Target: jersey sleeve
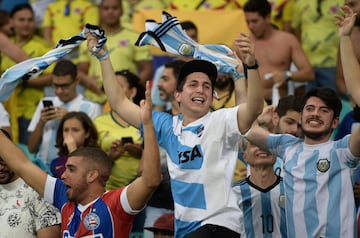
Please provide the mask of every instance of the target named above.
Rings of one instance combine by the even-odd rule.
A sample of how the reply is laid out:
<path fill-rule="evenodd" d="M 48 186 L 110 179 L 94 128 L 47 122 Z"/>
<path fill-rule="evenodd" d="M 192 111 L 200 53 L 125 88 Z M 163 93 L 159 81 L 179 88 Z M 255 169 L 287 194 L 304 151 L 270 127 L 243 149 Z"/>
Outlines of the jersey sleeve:
<path fill-rule="evenodd" d="M 67 202 L 68 202 L 68 199 L 66 194 L 67 188 L 60 179 L 57 179 L 48 175 L 47 178 L 45 186 L 44 197 L 45 201 L 46 201 L 52 204 L 61 211 L 62 206 Z"/>
<path fill-rule="evenodd" d="M 270 134 L 267 139 L 267 142 L 268 148 L 271 154 L 280 158 L 283 159 L 285 158 L 285 152 L 288 146 L 293 145 L 301 140 L 301 139 L 298 138 L 294 136 L 287 134 Z"/>

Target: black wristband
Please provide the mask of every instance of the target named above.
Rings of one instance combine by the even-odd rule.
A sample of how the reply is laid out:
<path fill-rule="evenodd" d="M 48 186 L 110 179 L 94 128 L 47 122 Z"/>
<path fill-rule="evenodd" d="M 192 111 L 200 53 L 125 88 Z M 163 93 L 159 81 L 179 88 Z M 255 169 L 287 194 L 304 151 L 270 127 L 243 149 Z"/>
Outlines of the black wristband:
<path fill-rule="evenodd" d="M 251 66 L 245 64 L 245 67 L 248 69 L 258 69 L 259 66 L 257 60 L 255 60 L 255 64 Z"/>

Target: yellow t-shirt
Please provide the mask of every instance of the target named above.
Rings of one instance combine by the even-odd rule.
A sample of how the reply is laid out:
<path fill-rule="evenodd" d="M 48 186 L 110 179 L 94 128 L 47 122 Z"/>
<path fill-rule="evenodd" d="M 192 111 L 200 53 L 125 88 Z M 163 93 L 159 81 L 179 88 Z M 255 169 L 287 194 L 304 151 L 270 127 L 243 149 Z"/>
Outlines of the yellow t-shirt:
<path fill-rule="evenodd" d="M 122 26 L 125 26 L 129 28 L 132 28 L 132 16 L 136 11 L 144 9 L 144 10 L 157 9 L 161 10 L 167 8 L 167 3 L 166 3 L 162 0 L 155 0 L 157 1 L 151 0 L 144 0 L 136 1 L 136 3 L 132 5 L 130 4 L 128 0 L 124 0 L 122 1 L 123 13 L 120 19 L 121 19 Z"/>
<path fill-rule="evenodd" d="M 139 47 L 134 45 L 139 35 L 140 34 L 127 28 L 123 28 L 117 32 L 113 34 L 107 34 L 107 48 L 110 54 L 110 58 L 115 72 L 118 71 L 127 69 L 136 74 L 137 74 L 137 62 L 148 60 L 152 60 L 152 56 L 149 49 L 149 46 L 145 46 Z M 101 71 L 100 65 L 96 57 L 91 57 L 87 48 L 86 42 L 80 45 L 80 54 L 78 60 L 79 63 L 84 62 L 89 62 L 90 64 L 88 75 L 93 76 L 97 76 L 97 83 L 100 87 L 102 86 Z M 106 95 L 104 94 L 100 96 L 85 88 L 85 94 L 86 98 L 90 100 L 101 104 L 105 103 L 106 99 Z"/>
<path fill-rule="evenodd" d="M 42 24 L 42 27 L 52 27 L 52 39 L 55 45 L 60 39 L 67 39 L 67 38 L 77 34 L 82 31 L 85 24 L 88 23 L 95 25 L 98 25 L 99 20 L 98 15 L 98 7 L 93 4 L 89 1 L 83 0 L 74 0 L 70 1 L 70 6 L 67 11 L 66 6 L 68 0 L 58 0 L 51 3 L 49 3 L 45 12 Z"/>
<path fill-rule="evenodd" d="M 212 103 L 212 105 L 210 107 L 211 111 L 214 111 L 223 108 L 227 108 L 234 107 L 236 105 L 235 102 L 235 95 L 234 91 L 230 94 L 232 95 L 227 95 L 218 100 L 214 96 Z"/>
<path fill-rule="evenodd" d="M 4 104 L 6 108 L 9 113 L 11 122 L 12 133 L 14 137 L 14 141 L 18 140 L 17 136 L 18 134 L 18 117 L 23 117 L 30 120 L 32 117 L 40 100 L 44 97 L 44 90 L 41 88 L 32 88 L 26 87 L 25 89 L 21 83 L 20 83 L 8 100 Z M 48 52 L 50 48 L 44 40 L 38 36 L 34 35 L 27 43 L 22 46 L 22 50 L 26 53 L 32 58 L 41 56 Z M 3 56 L 0 68 L 4 70 L 16 64 L 16 63 L 6 56 Z M 51 73 L 54 66 L 50 66 L 42 73 Z M 14 43 L 15 39 L 10 38 Z M 37 80 L 35 78 L 30 80 Z"/>
<path fill-rule="evenodd" d="M 233 1 L 223 0 L 208 0 L 204 1 L 200 0 L 193 0 L 189 1 L 179 0 L 171 0 L 169 3 L 169 7 L 170 9 L 183 10 L 210 10 L 208 9 L 216 10 L 220 10 L 227 9 L 225 10 L 237 9 L 239 8 L 237 4 Z"/>
<path fill-rule="evenodd" d="M 132 137 L 135 144 L 141 144 L 143 140 L 138 129 L 134 127 L 130 126 L 125 127 L 117 123 L 113 118 L 110 113 L 106 113 L 94 119 L 94 123 L 96 127 L 99 134 L 99 144 L 104 151 L 109 151 L 111 145 L 114 140 L 119 139 L 119 140 L 123 137 Z M 113 162 L 111 174 L 107 182 L 106 187 L 107 190 L 115 189 L 121 186 L 129 184 L 132 181 L 137 177 L 137 170 L 141 159 L 132 157 L 126 152 L 120 157 Z"/>
<path fill-rule="evenodd" d="M 335 23 L 334 16 L 340 13 L 340 7 L 344 4 L 344 0 L 327 0 L 321 2 L 321 16 L 318 12 L 317 5 L 317 1 L 296 1 L 293 10 L 293 14 L 292 27 L 301 29 L 301 40 L 302 46 L 310 62 L 313 66 L 324 67 L 335 67 L 337 62 L 338 36 L 337 34 L 338 28 Z"/>

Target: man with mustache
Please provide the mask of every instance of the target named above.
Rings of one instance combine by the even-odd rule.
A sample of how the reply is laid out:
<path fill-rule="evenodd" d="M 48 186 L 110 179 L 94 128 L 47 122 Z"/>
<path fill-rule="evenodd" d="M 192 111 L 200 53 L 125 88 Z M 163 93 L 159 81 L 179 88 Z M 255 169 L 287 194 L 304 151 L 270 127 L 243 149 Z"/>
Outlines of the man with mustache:
<path fill-rule="evenodd" d="M 177 79 L 179 75 L 181 68 L 185 63 L 185 61 L 178 59 L 165 63 L 164 65 L 164 69 L 161 76 L 160 80 L 158 84 L 159 94 L 161 100 L 171 103 L 171 110 L 168 112 L 174 115 L 175 115 L 179 113 L 179 105 L 174 96 L 175 90 L 176 92 Z"/>
<path fill-rule="evenodd" d="M 330 140 L 332 132 L 337 126 L 342 105 L 340 100 L 334 91 L 329 88 L 314 88 L 305 94 L 300 117 L 301 128 L 304 138 L 299 138 L 289 134 L 272 134 L 255 124 L 246 138 L 261 148 L 269 151 L 274 155 L 283 159 L 284 176 L 286 200 L 287 233 L 289 237 L 354 237 L 355 231 L 355 205 L 353 195 L 353 187 L 352 176 L 357 168 L 360 157 L 360 128 L 356 129 L 353 133 L 337 141 Z"/>

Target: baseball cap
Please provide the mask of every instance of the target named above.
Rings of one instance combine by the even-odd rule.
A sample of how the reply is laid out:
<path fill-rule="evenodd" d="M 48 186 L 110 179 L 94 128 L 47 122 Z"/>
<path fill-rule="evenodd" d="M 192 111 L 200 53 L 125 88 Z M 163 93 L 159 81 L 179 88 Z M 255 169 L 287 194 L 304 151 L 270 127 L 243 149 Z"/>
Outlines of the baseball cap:
<path fill-rule="evenodd" d="M 177 89 L 179 86 L 185 79 L 189 74 L 196 72 L 200 72 L 204 73 L 208 76 L 212 83 L 213 84 L 215 83 L 217 76 L 217 70 L 216 66 L 212 63 L 208 61 L 204 60 L 196 59 L 187 62 L 183 65 L 180 71 L 177 83 Z"/>
<path fill-rule="evenodd" d="M 167 213 L 162 215 L 157 219 L 156 219 L 152 227 L 145 227 L 143 228 L 154 232 L 157 231 L 161 231 L 174 232 L 174 213 Z"/>

